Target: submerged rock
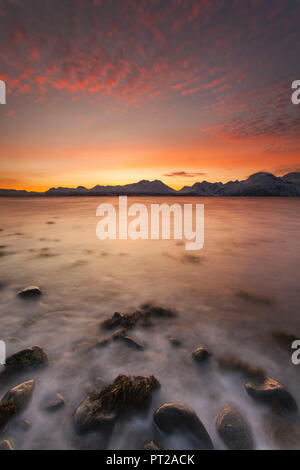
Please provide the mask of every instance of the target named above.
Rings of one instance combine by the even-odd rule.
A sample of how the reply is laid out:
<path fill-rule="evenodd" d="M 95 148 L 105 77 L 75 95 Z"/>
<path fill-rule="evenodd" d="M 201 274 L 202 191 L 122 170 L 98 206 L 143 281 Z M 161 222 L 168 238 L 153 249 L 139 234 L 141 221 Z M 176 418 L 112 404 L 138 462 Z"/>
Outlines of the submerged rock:
<path fill-rule="evenodd" d="M 16 405 L 12 402 L 4 402 L 3 399 L 0 405 L 0 432 L 4 429 L 8 422 L 17 412 Z"/>
<path fill-rule="evenodd" d="M 293 342 L 299 339 L 298 337 L 297 337 L 293 334 L 289 334 L 279 331 L 276 331 L 272 332 L 272 337 L 274 341 L 278 344 L 278 346 L 284 350 L 289 353 L 291 352 Z"/>
<path fill-rule="evenodd" d="M 22 411 L 29 403 L 33 393 L 35 386 L 35 380 L 31 379 L 24 382 L 10 389 L 4 396 L 1 401 L 1 403 L 12 403 L 15 407 L 17 412 Z"/>
<path fill-rule="evenodd" d="M 126 329 L 130 329 L 134 327 L 138 322 L 143 326 L 148 326 L 153 318 L 170 318 L 175 316 L 175 313 L 171 310 L 166 309 L 159 307 L 154 306 L 150 304 L 143 304 L 140 309 L 135 311 L 131 313 L 123 313 L 115 312 L 112 318 L 106 320 L 102 323 L 102 327 L 106 329 L 122 328 Z"/>
<path fill-rule="evenodd" d="M 195 361 L 199 362 L 198 363 L 207 361 L 211 355 L 204 347 L 200 346 L 193 351 L 192 351 L 191 355 Z"/>
<path fill-rule="evenodd" d="M 110 341 L 118 341 L 123 343 L 127 345 L 129 348 L 137 350 L 143 350 L 144 346 L 136 340 L 130 336 L 126 335 L 126 330 L 121 329 L 123 330 L 119 330 L 114 333 L 109 337 L 103 339 L 95 344 L 94 348 L 100 349 L 106 346 L 112 342 Z"/>
<path fill-rule="evenodd" d="M 6 359 L 5 368 L 3 374 L 9 375 L 9 374 L 25 370 L 25 369 L 37 367 L 43 365 L 47 365 L 49 361 L 48 362 L 48 357 L 45 351 L 39 346 L 32 346 L 34 347 L 27 348 L 16 353 Z"/>
<path fill-rule="evenodd" d="M 31 427 L 31 421 L 27 419 L 22 419 L 22 420 L 15 423 L 16 428 L 23 432 L 24 432 L 28 431 Z"/>
<path fill-rule="evenodd" d="M 168 339 L 171 345 L 177 348 L 177 347 L 181 347 L 182 345 L 181 341 L 174 337 L 169 337 Z"/>
<path fill-rule="evenodd" d="M 127 335 L 122 331 L 118 332 L 116 332 L 113 336 L 112 334 L 112 339 L 115 341 L 120 341 L 127 345 L 129 347 L 133 349 L 139 350 L 143 350 L 144 348 L 144 346 L 140 343 L 131 337 Z"/>
<path fill-rule="evenodd" d="M 53 412 L 64 406 L 65 406 L 65 402 L 64 398 L 60 393 L 56 393 L 55 395 L 45 400 L 44 401 L 42 404 L 42 409 L 45 411 L 49 412 Z"/>
<path fill-rule="evenodd" d="M 216 427 L 217 431 L 221 438 L 230 450 L 252 450 L 254 446 L 251 430 L 248 424 L 237 410 L 230 405 L 226 405 L 220 412 L 217 417 L 216 422 Z"/>
<path fill-rule="evenodd" d="M 246 361 L 241 359 L 238 357 L 230 355 L 220 357 L 216 359 L 216 364 L 219 369 L 224 372 L 236 372 L 242 374 L 246 378 L 260 381 L 265 379 L 266 375 L 264 370 L 261 368 L 253 365 Z"/>
<path fill-rule="evenodd" d="M 11 440 L 6 439 L 5 440 L 1 440 L 0 443 L 0 450 L 14 450 L 14 448 L 11 442 L 9 441 Z"/>
<path fill-rule="evenodd" d="M 195 441 L 196 445 L 200 450 L 207 449 L 213 449 L 213 444 L 209 435 L 204 426 L 193 409 L 183 404 L 167 403 L 160 406 L 154 413 L 154 422 L 163 433 L 170 434 L 181 433 L 179 434 L 185 435 L 189 432 Z"/>
<path fill-rule="evenodd" d="M 283 385 L 276 380 L 270 377 L 265 377 L 264 381 L 247 381 L 245 384 L 245 388 L 250 397 L 259 402 L 268 406 L 272 408 L 272 410 L 280 413 L 283 412 L 297 412 L 297 405 L 292 395 L 287 391 Z"/>
<path fill-rule="evenodd" d="M 74 415 L 74 421 L 77 432 L 82 433 L 97 429 L 104 430 L 113 428 L 116 418 L 121 414 L 133 410 L 145 409 L 150 403 L 153 391 L 160 387 L 158 380 L 153 376 L 132 376 L 119 375 L 113 383 L 96 392 L 89 393 L 76 409 Z"/>
<path fill-rule="evenodd" d="M 39 287 L 35 286 L 28 286 L 17 293 L 18 296 L 24 298 L 32 298 L 41 296 L 42 293 Z"/>
<path fill-rule="evenodd" d="M 300 434 L 300 418 L 297 413 L 281 414 L 275 413 L 271 411 L 267 413 L 264 413 L 262 423 L 262 428 L 264 432 L 268 437 L 271 441 L 276 450 L 299 450 Z"/>

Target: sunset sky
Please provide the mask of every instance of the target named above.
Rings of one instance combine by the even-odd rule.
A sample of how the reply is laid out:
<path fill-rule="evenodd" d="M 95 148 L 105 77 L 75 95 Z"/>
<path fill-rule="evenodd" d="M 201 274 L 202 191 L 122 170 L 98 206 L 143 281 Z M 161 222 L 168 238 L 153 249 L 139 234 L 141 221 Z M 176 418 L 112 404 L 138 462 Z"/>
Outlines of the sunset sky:
<path fill-rule="evenodd" d="M 291 82 L 300 78 L 300 0 L 42 0 L 0 0 L 0 78 L 6 82 L 8 90 L 7 105 L 0 105 L 0 149 L 1 161 L 0 188 L 43 190 L 53 186 L 93 186 L 97 184 L 124 184 L 144 179 L 160 179 L 175 189 L 199 181 L 225 181 L 245 178 L 256 171 L 271 171 L 277 175 L 300 170 L 300 107 L 291 103 Z"/>

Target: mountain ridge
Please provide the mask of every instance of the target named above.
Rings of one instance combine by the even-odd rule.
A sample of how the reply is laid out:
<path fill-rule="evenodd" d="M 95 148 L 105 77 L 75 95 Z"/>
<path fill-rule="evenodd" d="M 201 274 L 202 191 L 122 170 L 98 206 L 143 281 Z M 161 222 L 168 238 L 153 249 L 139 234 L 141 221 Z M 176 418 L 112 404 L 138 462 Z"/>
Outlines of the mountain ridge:
<path fill-rule="evenodd" d="M 246 180 L 240 180 L 230 181 L 226 183 L 218 182 L 213 183 L 205 181 L 195 183 L 191 186 L 184 186 L 180 190 L 176 190 L 168 186 L 160 180 L 142 180 L 138 182 L 129 184 L 112 186 L 97 185 L 89 189 L 83 186 L 78 186 L 74 188 L 63 187 L 51 188 L 44 192 L 9 189 L 0 189 L 0 197 L 26 197 L 43 196 L 47 197 L 80 196 L 118 196 L 122 195 L 133 196 L 192 196 L 215 197 L 238 197 L 247 196 L 266 197 L 268 196 L 275 197 L 279 196 L 284 197 L 300 197 L 300 172 L 291 172 L 279 177 L 267 172 L 258 172 L 251 175 Z"/>

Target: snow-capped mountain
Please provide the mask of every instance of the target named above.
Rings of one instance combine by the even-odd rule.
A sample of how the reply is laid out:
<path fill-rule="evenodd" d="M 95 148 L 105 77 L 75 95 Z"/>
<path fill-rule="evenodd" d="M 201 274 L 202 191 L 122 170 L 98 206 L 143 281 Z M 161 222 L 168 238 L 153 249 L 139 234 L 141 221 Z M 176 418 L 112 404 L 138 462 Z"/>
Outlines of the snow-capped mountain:
<path fill-rule="evenodd" d="M 51 188 L 44 193 L 32 192 L 28 192 L 24 190 L 4 189 L 0 189 L 0 196 L 4 197 L 45 196 L 76 196 L 127 195 L 182 196 L 200 196 L 204 197 L 215 196 L 270 196 L 295 197 L 300 196 L 300 172 L 294 172 L 278 177 L 266 172 L 259 172 L 242 181 L 230 181 L 224 184 L 220 182 L 212 183 L 205 181 L 196 183 L 191 186 L 185 186 L 181 189 L 177 191 L 158 180 L 150 181 L 146 180 L 142 180 L 136 183 L 124 185 L 110 186 L 97 185 L 90 189 L 80 185 L 76 188 L 69 188 L 65 187 Z"/>

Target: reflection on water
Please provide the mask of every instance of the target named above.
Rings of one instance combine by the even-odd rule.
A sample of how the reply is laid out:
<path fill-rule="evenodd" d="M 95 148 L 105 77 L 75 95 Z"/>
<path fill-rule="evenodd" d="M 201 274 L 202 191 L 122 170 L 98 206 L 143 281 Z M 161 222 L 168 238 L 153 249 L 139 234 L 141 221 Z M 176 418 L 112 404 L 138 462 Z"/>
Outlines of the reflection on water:
<path fill-rule="evenodd" d="M 76 405 L 101 377 L 107 383 L 120 373 L 140 375 L 154 374 L 162 384 L 161 390 L 154 398 L 148 419 L 138 416 L 116 427 L 110 443 L 110 448 L 135 448 L 152 436 L 152 411 L 164 401 L 183 402 L 194 408 L 205 425 L 217 448 L 224 448 L 215 431 L 215 416 L 229 401 L 238 407 L 252 425 L 257 448 L 276 448 L 280 446 L 269 431 L 266 410 L 255 403 L 244 392 L 242 379 L 238 375 L 221 373 L 214 365 L 204 370 L 197 370 L 188 353 L 200 344 L 206 346 L 216 358 L 231 354 L 260 367 L 286 385 L 296 399 L 300 383 L 298 367 L 292 365 L 289 352 L 281 348 L 271 335 L 275 330 L 300 337 L 299 305 L 300 299 L 299 282 L 300 258 L 299 217 L 300 201 L 296 199 L 156 198 L 129 198 L 129 202 L 156 203 L 205 203 L 205 248 L 198 252 L 187 252 L 183 243 L 177 240 L 110 240 L 100 241 L 96 236 L 96 207 L 103 201 L 118 204 L 117 198 L 67 198 L 5 199 L 0 200 L 0 296 L 1 340 L 6 341 L 8 355 L 29 345 L 40 344 L 47 351 L 51 364 L 47 369 L 32 373 L 38 379 L 34 398 L 23 415 L 33 423 L 29 431 L 20 433 L 16 427 L 8 431 L 20 448 L 73 448 L 74 444 L 71 415 Z M 134 338 L 146 347 L 143 351 L 132 350 L 120 342 L 113 342 L 100 349 L 83 347 L 105 338 L 107 334 L 98 325 L 116 311 L 129 312 L 146 302 L 177 310 L 177 319 L 158 321 L 150 328 L 139 327 L 133 331 Z M 61 392 L 67 405 L 58 412 L 50 415 L 41 410 L 40 403 L 49 392 Z M 16 297 L 16 291 L 29 285 L 38 285 L 44 293 L 37 301 L 25 301 Z M 287 446 L 300 448 L 297 432 L 288 437 Z M 175 349 L 168 339 L 169 335 L 179 339 L 183 346 Z M 14 377 L 12 384 L 20 383 L 28 374 Z"/>

